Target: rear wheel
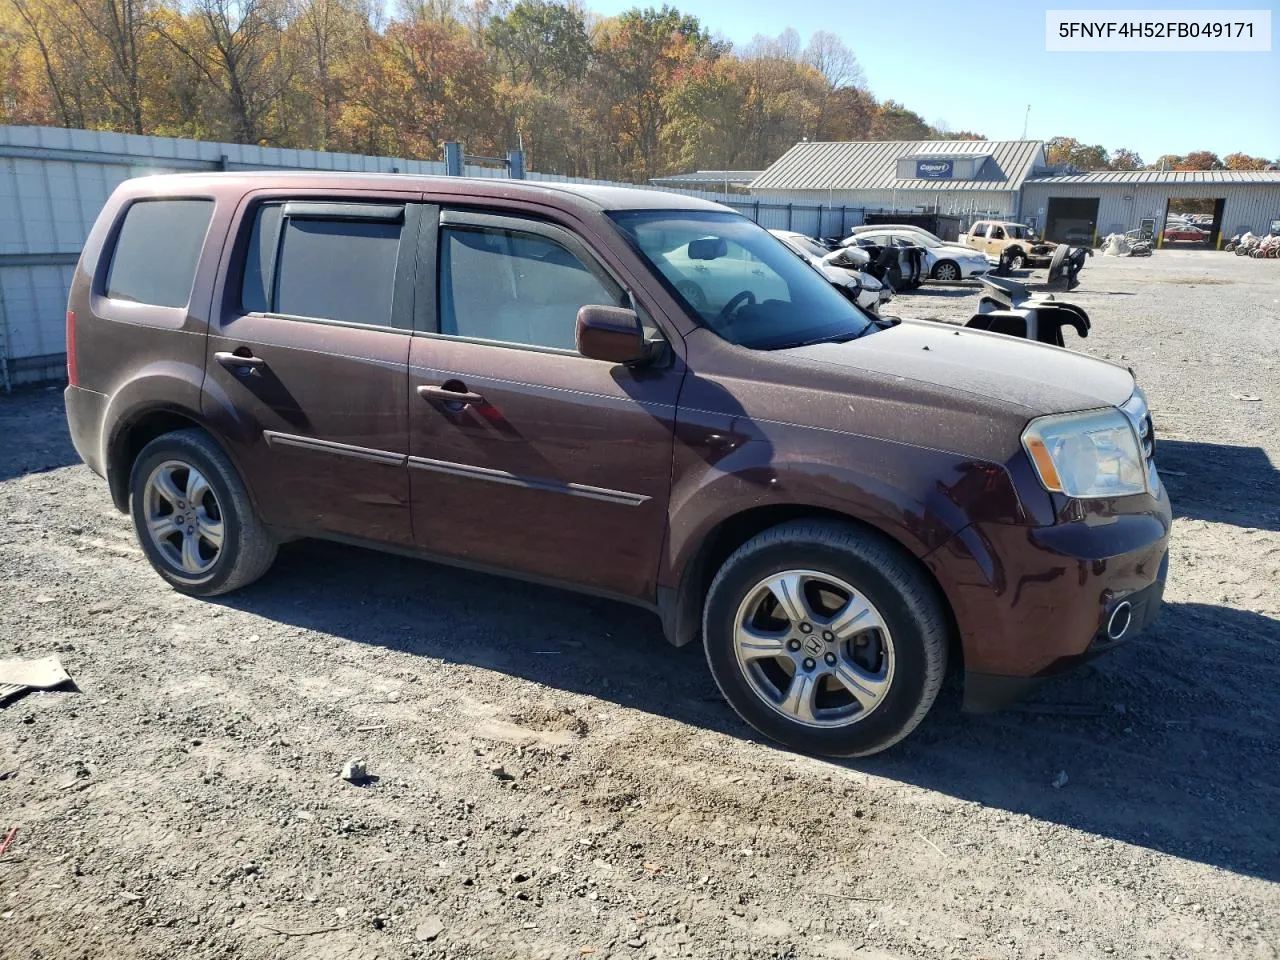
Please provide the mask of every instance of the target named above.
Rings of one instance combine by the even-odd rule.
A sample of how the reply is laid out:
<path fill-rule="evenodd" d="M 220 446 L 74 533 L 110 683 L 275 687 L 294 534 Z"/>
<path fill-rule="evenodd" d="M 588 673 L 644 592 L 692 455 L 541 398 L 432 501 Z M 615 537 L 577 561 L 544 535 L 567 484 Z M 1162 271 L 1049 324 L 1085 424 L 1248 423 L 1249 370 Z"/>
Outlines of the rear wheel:
<path fill-rule="evenodd" d="M 762 733 L 796 750 L 828 756 L 859 756 L 884 750 L 911 732 L 924 717 L 936 697 L 945 670 L 947 623 L 935 588 L 898 546 L 874 534 L 834 522 L 803 521 L 774 527 L 747 542 L 726 561 L 711 586 L 704 611 L 704 644 L 711 671 L 722 693 L 742 718 Z"/>
<path fill-rule="evenodd" d="M 155 570 L 178 591 L 201 597 L 230 592 L 259 578 L 270 566 L 276 554 L 276 543 L 257 516 L 235 468 L 217 444 L 203 431 L 192 429 L 161 435 L 145 446 L 134 463 L 130 480 L 131 513 L 140 545 Z"/>

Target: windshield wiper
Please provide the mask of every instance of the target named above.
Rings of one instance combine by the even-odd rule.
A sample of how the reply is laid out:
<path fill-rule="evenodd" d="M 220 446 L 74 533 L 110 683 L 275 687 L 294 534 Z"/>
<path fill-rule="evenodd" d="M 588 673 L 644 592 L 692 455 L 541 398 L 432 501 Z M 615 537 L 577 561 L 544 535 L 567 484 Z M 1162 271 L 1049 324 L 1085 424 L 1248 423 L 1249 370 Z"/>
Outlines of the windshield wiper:
<path fill-rule="evenodd" d="M 861 330 L 852 334 L 823 337 L 781 345 L 772 349 L 791 349 L 826 343 L 847 343 L 860 338 L 876 328 L 875 324 L 870 322 Z"/>

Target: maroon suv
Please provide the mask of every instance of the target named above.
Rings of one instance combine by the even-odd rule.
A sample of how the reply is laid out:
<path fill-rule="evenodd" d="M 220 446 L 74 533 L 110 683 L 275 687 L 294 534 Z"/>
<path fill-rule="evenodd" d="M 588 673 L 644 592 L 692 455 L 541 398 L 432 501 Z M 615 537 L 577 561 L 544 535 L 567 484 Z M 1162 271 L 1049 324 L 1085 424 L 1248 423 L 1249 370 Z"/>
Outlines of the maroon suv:
<path fill-rule="evenodd" d="M 1166 575 L 1170 506 L 1153 463 L 1152 421 L 1130 371 L 1067 351 L 973 330 L 866 316 L 764 229 L 713 202 L 641 190 L 405 176 L 269 173 L 165 176 L 129 180 L 113 193 L 87 241 L 70 291 L 67 412 L 77 450 L 132 518 L 148 560 L 176 589 L 203 597 L 238 589 L 264 574 L 282 540 L 315 536 L 383 547 L 625 599 L 656 611 L 673 645 L 702 638 L 714 679 L 745 721 L 787 745 L 820 754 L 853 755 L 880 751 L 912 731 L 933 703 L 949 659 L 962 661 L 969 708 L 994 708 L 1034 680 L 1139 632 L 1158 608 Z"/>

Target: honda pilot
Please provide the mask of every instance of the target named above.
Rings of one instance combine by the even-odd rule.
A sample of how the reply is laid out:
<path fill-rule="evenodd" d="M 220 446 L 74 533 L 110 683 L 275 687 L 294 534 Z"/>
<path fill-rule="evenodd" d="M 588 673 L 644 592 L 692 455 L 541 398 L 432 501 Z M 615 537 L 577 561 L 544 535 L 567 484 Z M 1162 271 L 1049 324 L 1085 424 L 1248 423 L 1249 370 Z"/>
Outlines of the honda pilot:
<path fill-rule="evenodd" d="M 762 227 L 715 203 L 653 191 L 499 180 L 279 172 L 158 176 L 127 180 L 111 195 L 83 249 L 69 297 L 67 415 L 76 448 L 131 519 L 148 561 L 174 589 L 203 598 L 243 588 L 267 573 L 280 543 L 305 536 L 368 545 L 621 599 L 655 611 L 671 644 L 701 642 L 719 690 L 747 723 L 793 749 L 841 757 L 879 752 L 907 735 L 931 709 L 949 663 L 963 673 L 966 707 L 992 710 L 1043 678 L 1139 633 L 1161 605 L 1171 509 L 1155 465 L 1155 438 L 1145 399 L 1129 370 L 1055 347 L 929 322 L 868 316 Z"/>

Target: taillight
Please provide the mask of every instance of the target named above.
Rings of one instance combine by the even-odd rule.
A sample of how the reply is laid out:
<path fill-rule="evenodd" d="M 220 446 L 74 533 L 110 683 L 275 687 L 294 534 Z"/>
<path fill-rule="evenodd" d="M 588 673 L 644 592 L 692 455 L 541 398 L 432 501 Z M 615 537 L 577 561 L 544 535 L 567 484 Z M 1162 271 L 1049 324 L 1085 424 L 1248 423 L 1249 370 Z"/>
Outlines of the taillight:
<path fill-rule="evenodd" d="M 71 386 L 78 386 L 78 374 L 75 337 L 76 327 L 76 315 L 74 311 L 68 310 L 66 314 L 66 337 L 67 371 L 68 381 Z"/>

